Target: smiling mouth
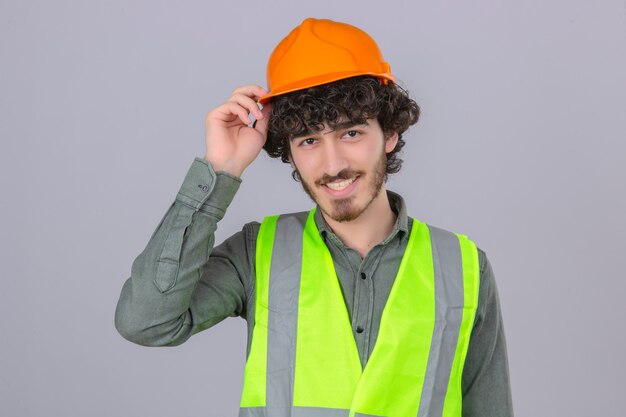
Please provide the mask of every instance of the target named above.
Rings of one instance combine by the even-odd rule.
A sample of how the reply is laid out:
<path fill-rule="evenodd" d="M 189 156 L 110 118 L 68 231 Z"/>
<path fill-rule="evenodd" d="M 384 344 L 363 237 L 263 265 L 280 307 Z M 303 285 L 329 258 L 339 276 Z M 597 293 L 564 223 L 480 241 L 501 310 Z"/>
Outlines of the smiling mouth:
<path fill-rule="evenodd" d="M 355 177 L 336 182 L 330 182 L 323 185 L 335 191 L 340 191 L 345 189 L 353 183 L 359 176 L 355 176 Z"/>

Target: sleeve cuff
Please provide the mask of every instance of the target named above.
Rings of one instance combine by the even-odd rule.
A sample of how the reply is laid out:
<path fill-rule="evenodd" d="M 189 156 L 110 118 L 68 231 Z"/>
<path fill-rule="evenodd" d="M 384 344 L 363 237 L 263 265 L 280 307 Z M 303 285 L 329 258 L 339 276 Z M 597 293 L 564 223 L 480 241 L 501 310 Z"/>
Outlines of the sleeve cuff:
<path fill-rule="evenodd" d="M 232 201 L 241 183 L 241 179 L 233 175 L 221 171 L 216 173 L 210 163 L 203 158 L 196 157 L 188 171 L 177 195 L 175 199 L 193 208 L 197 211 L 205 212 L 214 216 L 219 220 L 223 217 L 227 208 Z"/>

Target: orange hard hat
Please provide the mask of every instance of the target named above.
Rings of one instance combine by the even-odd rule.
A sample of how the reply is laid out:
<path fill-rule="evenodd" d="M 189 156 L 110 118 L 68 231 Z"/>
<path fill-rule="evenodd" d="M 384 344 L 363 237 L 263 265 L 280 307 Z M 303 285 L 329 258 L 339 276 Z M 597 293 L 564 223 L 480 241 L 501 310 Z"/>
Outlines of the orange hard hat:
<path fill-rule="evenodd" d="M 374 40 L 364 31 L 351 25 L 326 19 L 307 18 L 297 27 L 292 30 L 276 47 L 270 57 L 267 68 L 267 81 L 269 93 L 259 99 L 260 103 L 265 104 L 271 97 L 359 75 L 371 75 L 379 77 L 386 83 L 388 79 L 396 83 L 396 79 Z"/>

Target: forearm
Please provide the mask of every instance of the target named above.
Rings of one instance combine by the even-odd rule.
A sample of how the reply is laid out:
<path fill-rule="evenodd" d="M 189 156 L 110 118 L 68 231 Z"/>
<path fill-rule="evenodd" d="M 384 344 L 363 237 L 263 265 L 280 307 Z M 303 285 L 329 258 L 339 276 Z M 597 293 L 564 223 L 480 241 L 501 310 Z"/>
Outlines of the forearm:
<path fill-rule="evenodd" d="M 175 199 L 153 234 L 145 248 L 133 262 L 130 276 L 123 286 L 115 314 L 115 325 L 122 336 L 135 343 L 148 346 L 178 345 L 191 337 L 193 324 L 190 306 L 195 288 L 201 278 L 214 244 L 214 234 L 221 219 L 239 186 L 239 179 L 223 174 L 216 175 L 208 163 L 202 159 L 195 158 Z"/>

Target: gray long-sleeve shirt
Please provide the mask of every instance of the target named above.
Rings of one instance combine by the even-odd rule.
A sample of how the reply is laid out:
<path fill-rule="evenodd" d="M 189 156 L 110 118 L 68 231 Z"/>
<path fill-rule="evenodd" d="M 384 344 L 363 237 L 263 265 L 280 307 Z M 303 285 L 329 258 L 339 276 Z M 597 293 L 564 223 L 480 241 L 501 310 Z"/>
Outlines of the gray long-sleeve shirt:
<path fill-rule="evenodd" d="M 214 233 L 239 187 L 241 180 L 224 172 L 215 173 L 206 160 L 196 156 L 176 197 L 152 235 L 146 247 L 133 262 L 131 276 L 124 284 L 116 309 L 115 324 L 120 334 L 129 341 L 146 346 L 171 346 L 183 343 L 191 336 L 216 324 L 230 316 L 247 319 L 248 329 L 247 352 L 249 352 L 254 321 L 255 281 L 255 249 L 259 223 L 252 222 L 214 248 Z M 390 205 L 398 217 L 391 233 L 384 241 L 373 247 L 363 260 L 357 251 L 344 245 L 328 226 L 317 209 L 315 218 L 316 224 L 331 253 L 349 315 L 362 366 L 366 364 L 376 342 L 381 316 L 407 244 L 412 220 L 408 215 L 404 201 L 399 195 L 388 191 Z M 480 289 L 477 311 L 462 377 L 463 417 L 507 417 L 513 415 L 505 340 L 496 286 L 492 269 L 485 253 L 479 249 L 480 275 Z"/>

